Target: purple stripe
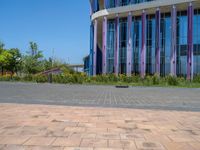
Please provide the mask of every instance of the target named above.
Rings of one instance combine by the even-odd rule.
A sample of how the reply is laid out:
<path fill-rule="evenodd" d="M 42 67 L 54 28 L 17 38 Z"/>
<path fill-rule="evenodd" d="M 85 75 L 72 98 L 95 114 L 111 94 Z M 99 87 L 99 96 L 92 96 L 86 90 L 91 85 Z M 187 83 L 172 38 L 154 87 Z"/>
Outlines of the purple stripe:
<path fill-rule="evenodd" d="M 141 56 L 141 65 L 140 63 L 141 67 L 141 71 L 140 69 L 141 75 L 142 79 L 143 78 L 145 77 L 146 63 L 146 13 L 147 12 L 143 11 L 142 16 L 142 41 Z"/>
<path fill-rule="evenodd" d="M 107 68 L 106 70 L 107 66 L 106 61 L 107 53 L 106 55 L 107 50 L 106 52 L 107 42 L 107 17 L 104 17 L 103 22 L 103 37 L 102 42 L 103 42 L 102 46 L 103 56 L 103 64 L 102 62 L 103 67 L 102 65 L 103 70 L 103 74 L 107 74 L 106 73 Z"/>
<path fill-rule="evenodd" d="M 176 26 L 177 20 L 177 11 L 175 6 L 172 7 L 171 16 L 172 16 L 171 19 L 171 25 L 172 23 L 171 27 L 172 25 L 171 34 L 171 59 L 170 57 L 171 66 L 170 64 L 171 70 L 170 68 L 171 72 L 170 70 L 172 76 L 176 76 L 176 39 L 177 25 Z"/>
<path fill-rule="evenodd" d="M 93 74 L 95 77 L 96 73 L 96 68 L 97 58 L 96 60 L 97 56 L 97 22 L 98 24 L 97 20 L 94 20 L 94 47 L 93 52 L 94 50 L 93 55 Z"/>
<path fill-rule="evenodd" d="M 156 72 L 159 76 L 160 74 L 160 10 L 159 8 L 156 12 Z"/>
<path fill-rule="evenodd" d="M 115 60 L 115 74 L 118 75 L 119 71 L 119 18 L 117 14 L 115 21 L 115 54 L 114 52 Z"/>
<path fill-rule="evenodd" d="M 187 60 L 187 79 L 189 80 L 193 79 L 193 7 L 191 2 L 190 5 L 188 7 L 188 45 Z"/>
<path fill-rule="evenodd" d="M 127 47 L 127 63 L 126 61 L 127 65 L 126 63 L 127 67 L 126 71 L 127 69 L 127 75 L 129 75 L 130 77 L 131 73 L 132 69 L 131 71 L 132 67 L 132 15 L 133 14 L 129 13 L 128 18 L 128 32 Z"/>

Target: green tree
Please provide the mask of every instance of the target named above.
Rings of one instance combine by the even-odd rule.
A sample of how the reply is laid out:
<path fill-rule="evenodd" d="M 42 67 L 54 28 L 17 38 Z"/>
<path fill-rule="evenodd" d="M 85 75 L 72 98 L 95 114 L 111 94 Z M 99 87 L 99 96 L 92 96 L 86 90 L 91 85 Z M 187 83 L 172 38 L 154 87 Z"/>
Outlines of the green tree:
<path fill-rule="evenodd" d="M 22 60 L 20 51 L 19 50 L 19 49 L 14 48 L 9 50 L 8 51 L 9 55 L 10 53 L 10 57 L 8 59 L 8 63 L 6 67 L 6 69 L 10 71 L 12 74 L 13 76 L 14 72 L 18 73 L 17 72 L 21 67 L 21 60 Z"/>
<path fill-rule="evenodd" d="M 27 52 L 27 56 L 26 54 L 23 58 L 23 69 L 25 73 L 30 74 L 35 74 L 44 70 L 43 60 L 43 56 L 42 51 L 39 51 L 38 48 L 37 44 L 33 42 L 30 42 L 30 51 Z"/>
<path fill-rule="evenodd" d="M 1 73 L 3 76 L 4 68 L 6 68 L 9 64 L 9 60 L 10 60 L 12 56 L 7 50 L 1 49 L 0 58 Z"/>

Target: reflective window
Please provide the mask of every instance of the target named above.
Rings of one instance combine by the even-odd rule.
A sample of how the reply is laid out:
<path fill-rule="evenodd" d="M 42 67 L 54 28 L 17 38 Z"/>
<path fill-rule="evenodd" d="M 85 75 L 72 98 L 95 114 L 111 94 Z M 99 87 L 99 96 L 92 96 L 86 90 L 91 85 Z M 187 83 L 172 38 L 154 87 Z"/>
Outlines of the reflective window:
<path fill-rule="evenodd" d="M 119 73 L 121 74 L 125 74 L 126 72 L 126 63 L 127 47 L 127 19 L 120 19 L 119 30 Z"/>
<path fill-rule="evenodd" d="M 115 7 L 115 0 L 107 0 L 107 8 L 111 8 Z"/>
<path fill-rule="evenodd" d="M 155 72 L 155 35 L 156 37 L 155 30 L 156 29 L 155 22 L 155 16 L 153 15 L 148 15 L 147 18 L 147 28 L 146 33 L 147 31 L 146 40 L 146 73 L 149 74 L 154 74 Z"/>
<path fill-rule="evenodd" d="M 133 67 L 132 73 L 139 74 L 140 72 L 140 57 L 141 45 L 141 41 L 142 37 L 141 36 L 142 30 L 142 26 L 141 17 L 135 17 L 134 16 L 132 25 L 133 31 L 133 35 L 132 37 L 133 41 L 132 39 L 133 43 L 133 65 L 132 69 Z"/>
<path fill-rule="evenodd" d="M 193 25 L 193 42 L 194 46 L 193 44 L 194 61 L 194 75 L 199 74 L 200 74 L 200 8 L 199 10 L 195 10 L 194 12 Z"/>
<path fill-rule="evenodd" d="M 129 4 L 129 0 L 119 0 L 119 6 L 125 6 Z"/>
<path fill-rule="evenodd" d="M 136 4 L 146 2 L 153 1 L 155 0 L 119 0 L 119 6 L 124 6 L 132 4 Z M 107 0 L 107 8 L 111 8 L 116 7 L 115 3 L 117 2 L 114 0 Z"/>
<path fill-rule="evenodd" d="M 115 22 L 114 20 L 110 20 L 108 21 L 107 32 L 107 50 L 106 48 L 107 52 L 107 73 L 114 73 L 114 56 L 115 40 Z"/>
<path fill-rule="evenodd" d="M 161 31 L 160 35 L 161 45 L 161 76 L 169 75 L 170 73 L 170 62 L 171 46 L 171 18 L 169 13 L 166 13 L 161 15 Z"/>
<path fill-rule="evenodd" d="M 187 18 L 187 11 L 182 11 L 177 13 L 177 75 L 180 76 L 186 76 L 187 72 L 187 25 L 188 27 Z"/>

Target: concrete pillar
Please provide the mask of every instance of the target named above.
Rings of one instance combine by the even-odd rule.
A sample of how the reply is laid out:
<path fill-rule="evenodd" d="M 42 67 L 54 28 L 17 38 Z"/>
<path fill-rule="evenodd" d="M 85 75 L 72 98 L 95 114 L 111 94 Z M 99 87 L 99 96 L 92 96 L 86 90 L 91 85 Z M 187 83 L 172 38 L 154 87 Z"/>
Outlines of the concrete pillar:
<path fill-rule="evenodd" d="M 187 78 L 188 80 L 192 80 L 193 78 L 193 18 L 194 12 L 192 3 L 190 3 L 188 7 L 188 14 L 187 12 L 188 16 L 188 44 L 187 59 Z"/>
<path fill-rule="evenodd" d="M 143 9 L 142 16 L 142 41 L 141 56 L 141 60 L 140 58 L 141 62 L 140 67 L 141 68 L 140 71 L 141 78 L 144 78 L 146 73 L 145 74 L 146 70 L 146 13 Z"/>
<path fill-rule="evenodd" d="M 119 18 L 118 13 L 115 19 L 115 47 L 114 56 L 115 68 L 114 66 L 115 70 L 115 74 L 118 75 L 119 73 Z"/>
<path fill-rule="evenodd" d="M 103 28 L 102 39 L 102 48 L 103 58 L 102 56 L 103 60 L 102 62 L 103 67 L 102 65 L 103 73 L 104 74 L 108 73 L 107 72 L 107 58 L 106 60 L 107 56 L 107 17 L 104 17 L 103 20 L 103 26 L 102 30 Z"/>
<path fill-rule="evenodd" d="M 156 11 L 156 18 L 155 16 L 156 20 L 156 72 L 159 76 L 160 74 L 160 21 L 161 17 L 160 10 L 159 7 Z"/>
<path fill-rule="evenodd" d="M 171 51 L 170 66 L 170 72 L 172 76 L 176 76 L 176 61 L 177 57 L 176 59 L 177 55 L 176 42 L 177 41 L 176 37 L 177 31 L 177 13 L 176 6 L 173 6 L 171 12 Z"/>
<path fill-rule="evenodd" d="M 96 20 L 94 20 L 94 43 L 93 47 L 94 45 L 93 52 L 93 76 L 96 76 L 97 62 L 97 33 L 98 21 Z"/>
<path fill-rule="evenodd" d="M 126 74 L 129 76 L 131 76 L 132 66 L 132 53 L 133 49 L 132 44 L 132 14 L 130 11 L 127 19 L 128 21 L 128 28 L 127 26 L 128 31 L 127 33 L 128 37 L 127 42 L 127 57 L 126 66 L 127 66 L 126 70 Z"/>

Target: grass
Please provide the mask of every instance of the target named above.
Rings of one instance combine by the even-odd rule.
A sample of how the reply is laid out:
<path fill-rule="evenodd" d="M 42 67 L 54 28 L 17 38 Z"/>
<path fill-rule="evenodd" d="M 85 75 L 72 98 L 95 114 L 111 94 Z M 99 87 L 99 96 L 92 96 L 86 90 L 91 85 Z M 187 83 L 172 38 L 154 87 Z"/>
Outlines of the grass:
<path fill-rule="evenodd" d="M 160 77 L 157 75 L 151 75 L 153 76 L 148 75 L 144 78 L 146 79 L 141 79 L 139 75 L 134 75 L 129 77 L 124 75 L 115 76 L 114 74 L 104 75 L 100 75 L 93 77 L 89 77 L 84 74 L 80 73 L 75 73 L 77 74 L 71 74 L 53 75 L 52 80 L 54 81 L 51 83 L 66 84 L 75 84 L 96 85 L 108 85 L 117 86 L 122 85 L 122 86 L 126 85 L 131 86 L 136 86 L 157 87 L 165 87 L 176 88 L 174 87 L 183 88 L 200 88 L 200 76 L 195 76 L 194 80 L 193 81 L 189 81 L 182 77 L 171 77 L 173 76 Z M 18 82 L 16 81 L 23 82 L 48 83 L 48 77 L 43 75 L 28 75 L 22 77 L 16 76 L 10 77 L 12 76 L 0 76 L 0 81 L 5 81 Z"/>

